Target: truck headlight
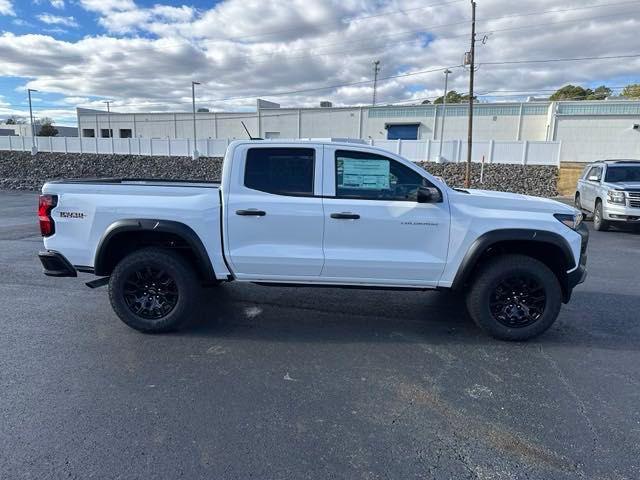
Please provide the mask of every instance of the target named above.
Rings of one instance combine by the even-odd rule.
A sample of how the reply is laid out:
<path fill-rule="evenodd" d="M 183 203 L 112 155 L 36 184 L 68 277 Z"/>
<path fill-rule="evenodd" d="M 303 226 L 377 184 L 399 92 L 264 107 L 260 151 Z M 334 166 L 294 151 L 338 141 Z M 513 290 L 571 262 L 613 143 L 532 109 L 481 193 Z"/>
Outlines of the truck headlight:
<path fill-rule="evenodd" d="M 583 218 L 583 214 L 579 212 L 574 213 L 576 214 L 554 214 L 554 217 L 561 222 L 571 229 L 575 230 L 579 227 L 582 222 Z"/>
<path fill-rule="evenodd" d="M 625 204 L 625 195 L 623 191 L 620 191 L 612 190 L 607 193 L 609 203 L 624 204 Z"/>

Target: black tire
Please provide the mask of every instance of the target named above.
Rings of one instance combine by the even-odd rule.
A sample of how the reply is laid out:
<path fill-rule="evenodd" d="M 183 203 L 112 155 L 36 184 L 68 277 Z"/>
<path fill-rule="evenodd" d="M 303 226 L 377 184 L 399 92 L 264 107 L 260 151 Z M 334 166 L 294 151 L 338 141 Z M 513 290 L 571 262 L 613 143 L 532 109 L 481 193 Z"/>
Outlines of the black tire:
<path fill-rule="evenodd" d="M 112 273 L 109 282 L 109 296 L 112 307 L 120 319 L 130 327 L 145 333 L 158 333 L 176 330 L 186 325 L 199 298 L 200 287 L 196 273 L 186 260 L 176 252 L 162 248 L 150 247 L 133 252 L 119 262 Z"/>
<path fill-rule="evenodd" d="M 602 201 L 598 199 L 596 201 L 593 218 L 593 223 L 595 231 L 607 231 L 610 226 L 609 222 L 603 218 Z"/>
<path fill-rule="evenodd" d="M 555 274 L 543 263 L 531 257 L 512 254 L 497 257 L 490 260 L 477 272 L 467 296 L 467 309 L 474 322 L 483 330 L 494 338 L 512 341 L 521 341 L 535 337 L 545 332 L 555 321 L 560 311 L 562 300 L 561 287 Z M 540 295 L 544 295 L 544 301 L 540 300 Z M 510 293 L 512 287 L 515 294 Z"/>
<path fill-rule="evenodd" d="M 576 209 L 583 213 L 584 220 L 585 219 L 587 218 L 587 214 L 586 210 L 583 209 L 581 205 L 581 200 L 580 193 L 576 192 L 574 200 L 574 205 Z"/>

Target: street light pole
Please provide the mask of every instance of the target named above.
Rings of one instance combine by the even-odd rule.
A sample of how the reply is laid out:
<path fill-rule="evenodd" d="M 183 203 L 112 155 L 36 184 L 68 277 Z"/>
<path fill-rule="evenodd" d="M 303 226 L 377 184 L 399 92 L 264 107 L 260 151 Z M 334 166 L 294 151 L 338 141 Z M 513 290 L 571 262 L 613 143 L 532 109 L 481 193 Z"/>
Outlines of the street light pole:
<path fill-rule="evenodd" d="M 37 92 L 37 90 L 33 89 L 28 89 L 28 96 L 29 104 L 30 118 L 32 138 L 32 145 L 31 154 L 34 155 L 37 153 L 37 149 L 35 141 L 35 130 L 32 106 L 31 92 Z"/>
<path fill-rule="evenodd" d="M 195 85 L 200 85 L 199 82 L 192 81 L 192 95 L 193 117 L 193 127 L 194 145 L 192 157 L 195 160 L 199 158 L 199 153 L 197 149 L 197 143 L 196 120 L 196 114 L 195 91 Z"/>
<path fill-rule="evenodd" d="M 442 105 L 443 110 L 441 123 L 440 138 L 439 151 L 438 158 L 438 162 L 442 162 L 443 158 L 442 157 L 442 153 L 444 137 L 444 132 L 446 113 L 447 92 L 448 86 L 448 75 L 452 73 L 449 69 L 445 69 L 444 73 L 445 77 L 444 90 L 443 101 Z"/>

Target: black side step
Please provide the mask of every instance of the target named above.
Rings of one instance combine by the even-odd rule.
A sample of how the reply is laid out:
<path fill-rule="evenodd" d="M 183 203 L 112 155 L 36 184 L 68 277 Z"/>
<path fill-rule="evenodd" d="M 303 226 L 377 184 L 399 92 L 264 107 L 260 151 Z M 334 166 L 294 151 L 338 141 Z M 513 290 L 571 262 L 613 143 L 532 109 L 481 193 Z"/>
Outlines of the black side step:
<path fill-rule="evenodd" d="M 111 277 L 103 277 L 92 281 L 86 282 L 86 286 L 92 289 L 98 288 L 107 285 L 109 282 L 109 278 Z"/>

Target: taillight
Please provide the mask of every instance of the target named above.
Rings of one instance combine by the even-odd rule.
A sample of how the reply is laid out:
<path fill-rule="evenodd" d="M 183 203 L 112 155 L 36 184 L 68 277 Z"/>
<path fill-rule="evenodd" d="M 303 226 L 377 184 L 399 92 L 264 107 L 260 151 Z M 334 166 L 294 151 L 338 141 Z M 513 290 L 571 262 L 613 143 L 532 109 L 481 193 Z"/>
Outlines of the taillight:
<path fill-rule="evenodd" d="M 47 237 L 53 235 L 55 232 L 55 225 L 52 217 L 51 216 L 51 211 L 57 204 L 58 196 L 45 194 L 39 196 L 38 214 L 40 230 L 43 237 Z"/>

